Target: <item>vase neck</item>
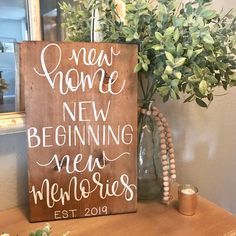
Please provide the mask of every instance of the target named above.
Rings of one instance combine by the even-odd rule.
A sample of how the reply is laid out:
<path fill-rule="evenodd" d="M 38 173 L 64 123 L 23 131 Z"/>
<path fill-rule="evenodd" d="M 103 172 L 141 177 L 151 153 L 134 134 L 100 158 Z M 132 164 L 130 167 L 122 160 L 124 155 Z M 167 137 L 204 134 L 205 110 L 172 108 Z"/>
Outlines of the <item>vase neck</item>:
<path fill-rule="evenodd" d="M 143 108 L 145 108 L 149 110 L 151 110 L 151 107 L 154 105 L 152 104 L 156 101 L 153 99 L 148 100 L 142 99 L 140 99 L 139 102 L 139 106 Z"/>

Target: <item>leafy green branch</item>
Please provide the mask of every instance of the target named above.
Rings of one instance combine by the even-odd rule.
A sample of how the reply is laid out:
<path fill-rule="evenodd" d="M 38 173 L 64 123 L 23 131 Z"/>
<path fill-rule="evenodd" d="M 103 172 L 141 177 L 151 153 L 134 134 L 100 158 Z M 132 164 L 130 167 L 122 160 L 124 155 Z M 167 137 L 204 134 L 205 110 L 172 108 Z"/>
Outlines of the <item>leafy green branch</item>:
<path fill-rule="evenodd" d="M 61 7 L 66 17 L 64 25 L 67 29 L 67 35 L 69 40 L 76 41 L 90 41 L 92 11 L 96 9 L 99 11 L 99 15 L 100 31 L 103 33 L 103 42 L 134 43 L 139 45 L 138 63 L 133 70 L 139 73 L 139 82 L 141 86 L 142 94 L 144 100 L 151 100 L 155 93 L 159 93 L 165 102 L 170 98 L 175 100 L 180 98 L 180 93 L 185 93 L 189 95 L 185 102 L 189 102 L 195 100 L 197 104 L 203 107 L 207 107 L 214 97 L 214 91 L 216 87 L 221 86 L 226 90 L 230 87 L 236 85 L 235 71 L 236 67 L 235 55 L 236 53 L 236 18 L 233 10 L 222 16 L 211 8 L 212 0 L 194 0 L 184 4 L 179 4 L 174 0 L 160 0 L 156 1 L 142 0 L 124 0 L 125 8 L 125 19 L 121 19 L 120 15 L 113 0 L 83 1 L 77 1 L 77 5 L 73 7 L 68 4 L 62 3 Z"/>

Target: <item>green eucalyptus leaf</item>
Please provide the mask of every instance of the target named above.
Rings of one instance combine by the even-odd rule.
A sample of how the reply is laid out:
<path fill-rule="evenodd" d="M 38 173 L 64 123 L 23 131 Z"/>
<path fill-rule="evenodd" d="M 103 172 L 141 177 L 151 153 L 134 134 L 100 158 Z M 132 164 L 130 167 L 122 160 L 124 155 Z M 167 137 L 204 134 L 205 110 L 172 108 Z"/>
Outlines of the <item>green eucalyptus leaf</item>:
<path fill-rule="evenodd" d="M 180 32 L 178 28 L 177 28 L 174 33 L 173 37 L 175 42 L 179 42 L 178 41 L 180 37 Z"/>
<path fill-rule="evenodd" d="M 194 94 L 191 95 L 183 101 L 185 102 L 183 103 L 191 102 L 194 98 Z"/>
<path fill-rule="evenodd" d="M 162 97 L 167 96 L 165 95 L 169 94 L 170 90 L 168 86 L 164 86 L 157 88 L 157 89 Z"/>
<path fill-rule="evenodd" d="M 176 27 L 172 26 L 170 27 L 165 30 L 164 37 L 168 37 L 172 36 L 175 30 L 175 28 Z"/>
<path fill-rule="evenodd" d="M 189 50 L 188 48 L 187 55 L 190 60 L 193 54 L 193 49 L 191 47 Z"/>
<path fill-rule="evenodd" d="M 189 15 L 191 15 L 193 13 L 192 2 L 191 4 L 190 2 L 185 5 L 186 10 L 186 14 Z"/>
<path fill-rule="evenodd" d="M 207 97 L 208 101 L 212 102 L 214 98 L 212 93 L 208 94 Z"/>
<path fill-rule="evenodd" d="M 136 65 L 134 69 L 135 74 L 136 73 L 140 71 L 142 69 L 142 65 L 143 64 L 140 63 L 136 64 Z"/>
<path fill-rule="evenodd" d="M 203 33 L 201 36 L 204 42 L 208 44 L 214 44 L 214 40 L 210 34 L 211 33 Z"/>
<path fill-rule="evenodd" d="M 201 79 L 195 75 L 190 76 L 188 77 L 188 81 L 195 83 L 199 82 Z"/>
<path fill-rule="evenodd" d="M 184 52 L 184 51 L 183 47 L 181 43 L 180 42 L 177 46 L 177 56 L 182 56 Z"/>
<path fill-rule="evenodd" d="M 162 22 L 165 22 L 165 17 L 168 13 L 167 8 L 165 5 L 160 2 L 160 4 L 158 4 L 158 11 L 159 9 L 158 16 L 158 20 Z"/>
<path fill-rule="evenodd" d="M 207 20 L 210 20 L 216 17 L 217 16 L 218 16 L 217 12 L 214 10 L 212 10 L 205 8 L 201 11 L 200 16 Z"/>
<path fill-rule="evenodd" d="M 131 29 L 128 27 L 124 27 L 123 26 L 122 31 L 125 35 L 128 35 L 132 33 Z"/>
<path fill-rule="evenodd" d="M 227 69 L 228 65 L 222 62 L 217 62 L 215 63 L 219 69 L 225 71 Z"/>
<path fill-rule="evenodd" d="M 225 91 L 226 90 L 227 92 L 228 87 L 228 83 L 226 81 L 222 81 L 222 85 Z"/>
<path fill-rule="evenodd" d="M 199 90 L 199 88 L 195 87 L 193 90 L 194 94 L 195 92 L 196 97 L 201 98 L 199 99 L 203 99 L 207 96 L 205 95 L 203 95 Z"/>
<path fill-rule="evenodd" d="M 169 92 L 167 95 L 163 96 L 163 101 L 164 103 L 168 101 L 169 99 Z"/>
<path fill-rule="evenodd" d="M 187 18 L 187 23 L 190 25 L 194 22 L 193 15 L 189 15 Z"/>
<path fill-rule="evenodd" d="M 139 34 L 136 32 L 135 31 L 133 38 L 135 39 L 139 39 Z"/>
<path fill-rule="evenodd" d="M 163 63 L 161 62 L 159 62 L 156 69 L 154 70 L 154 74 L 158 76 L 162 75 L 163 74 L 165 69 Z"/>
<path fill-rule="evenodd" d="M 207 91 L 208 87 L 208 85 L 206 81 L 204 80 L 202 80 L 199 85 L 199 90 L 202 95 L 205 95 Z"/>
<path fill-rule="evenodd" d="M 164 73 L 168 74 L 166 75 L 171 75 L 173 72 L 173 68 L 169 65 L 167 65 Z"/>
<path fill-rule="evenodd" d="M 231 51 L 235 56 L 236 54 L 236 44 L 234 49 L 233 47 L 231 50 Z"/>
<path fill-rule="evenodd" d="M 201 107 L 206 108 L 208 107 L 206 103 L 201 99 L 200 98 L 196 98 L 195 100 L 197 104 Z"/>
<path fill-rule="evenodd" d="M 203 49 L 199 49 L 194 51 L 194 56 L 198 56 L 200 54 L 205 50 Z"/>
<path fill-rule="evenodd" d="M 142 63 L 142 67 L 144 71 L 148 71 L 148 64 L 146 63 Z"/>
<path fill-rule="evenodd" d="M 173 73 L 175 77 L 179 80 L 181 79 L 182 75 L 182 73 L 178 71 L 174 71 L 174 73 Z"/>
<path fill-rule="evenodd" d="M 149 12 L 147 10 L 143 10 L 139 12 L 139 16 L 143 16 L 144 15 L 148 16 Z"/>
<path fill-rule="evenodd" d="M 175 79 L 171 81 L 171 86 L 173 87 L 177 87 L 180 81 L 178 80 L 180 79 Z"/>
<path fill-rule="evenodd" d="M 172 99 L 177 100 L 178 99 L 177 95 L 173 89 L 171 87 L 170 91 L 170 95 Z"/>
<path fill-rule="evenodd" d="M 163 75 L 161 76 L 163 80 L 163 81 L 168 82 L 169 80 L 169 76 L 168 75 L 164 73 L 165 74 L 161 74 Z"/>
<path fill-rule="evenodd" d="M 184 65 L 184 64 L 186 60 L 186 58 L 184 57 L 180 57 L 182 58 L 176 58 L 175 61 L 174 65 L 175 63 L 175 68 L 179 67 L 183 65 Z"/>
<path fill-rule="evenodd" d="M 164 38 L 162 34 L 158 32 L 155 32 L 155 36 L 158 41 L 163 42 Z"/>
<path fill-rule="evenodd" d="M 45 232 L 44 231 L 40 229 L 35 232 L 35 236 L 43 236 L 41 235 Z"/>
<path fill-rule="evenodd" d="M 126 6 L 126 10 L 129 11 L 137 11 L 137 7 L 136 9 L 135 5 L 131 4 L 127 4 Z"/>
<path fill-rule="evenodd" d="M 204 22 L 202 18 L 203 17 L 198 16 L 197 19 L 197 24 L 199 28 L 205 27 L 204 26 Z"/>
<path fill-rule="evenodd" d="M 191 32 L 191 36 L 192 40 L 197 40 L 200 34 L 200 32 L 198 31 L 193 30 L 193 32 Z"/>
<path fill-rule="evenodd" d="M 195 64 L 192 66 L 194 74 L 199 78 L 202 78 L 203 76 L 203 72 L 201 68 L 196 64 Z"/>
<path fill-rule="evenodd" d="M 205 75 L 205 79 L 211 84 L 218 84 L 218 80 L 214 77 L 216 76 L 211 75 L 207 75 L 206 77 Z"/>
<path fill-rule="evenodd" d="M 191 83 L 187 83 L 186 86 L 185 90 L 187 94 L 188 93 L 192 93 L 193 91 L 193 87 Z"/>
<path fill-rule="evenodd" d="M 196 47 L 199 43 L 200 40 L 199 39 L 200 32 L 196 31 L 198 32 L 195 32 L 191 33 L 192 45 L 192 47 Z"/>
<path fill-rule="evenodd" d="M 216 58 L 212 56 L 209 56 L 205 57 L 206 59 L 207 60 L 210 62 L 216 62 Z"/>
<path fill-rule="evenodd" d="M 183 27 L 183 26 L 185 22 L 185 18 L 184 17 L 180 15 L 181 16 L 176 17 L 178 16 L 174 16 L 173 19 L 173 25 L 176 27 Z"/>
<path fill-rule="evenodd" d="M 214 46 L 211 44 L 204 44 L 204 48 L 208 51 L 210 51 L 214 50 Z"/>
<path fill-rule="evenodd" d="M 200 40 L 199 38 L 195 38 L 197 39 L 193 39 L 192 44 L 193 47 L 195 47 L 199 44 Z"/>
<path fill-rule="evenodd" d="M 155 44 L 157 45 L 152 46 L 153 49 L 157 51 L 165 49 L 164 48 L 164 46 L 159 44 Z"/>
<path fill-rule="evenodd" d="M 165 42 L 165 50 L 170 53 L 174 55 L 176 53 L 176 49 L 175 45 L 171 42 L 167 42 L 169 41 Z"/>
<path fill-rule="evenodd" d="M 175 60 L 172 54 L 171 53 L 166 51 L 165 54 L 166 57 L 170 63 L 174 65 L 175 64 Z"/>
<path fill-rule="evenodd" d="M 144 62 L 143 55 L 144 54 L 140 53 L 138 55 L 138 59 L 142 64 Z"/>

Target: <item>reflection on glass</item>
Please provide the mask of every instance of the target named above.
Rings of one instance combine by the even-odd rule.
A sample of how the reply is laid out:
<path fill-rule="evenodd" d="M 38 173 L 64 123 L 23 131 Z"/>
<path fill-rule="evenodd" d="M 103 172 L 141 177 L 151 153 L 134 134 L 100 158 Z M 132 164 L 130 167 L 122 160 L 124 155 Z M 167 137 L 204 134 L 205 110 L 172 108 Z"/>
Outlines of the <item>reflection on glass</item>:
<path fill-rule="evenodd" d="M 43 40 L 48 41 L 63 41 L 64 39 L 64 32 L 61 28 L 61 24 L 63 20 L 61 17 L 61 10 L 59 4 L 60 3 L 65 2 L 69 3 L 73 6 L 75 4 L 75 0 L 49 0 L 51 1 L 45 0 L 40 0 L 40 11 L 42 22 L 42 32 Z"/>
<path fill-rule="evenodd" d="M 0 112 L 9 112 L 16 111 L 16 100 L 17 96 L 16 92 L 17 88 L 15 87 L 16 81 L 15 82 L 16 72 L 16 62 L 15 49 L 16 43 L 28 39 L 27 33 L 26 18 L 26 7 L 25 0 L 1 0 L 0 3 L 0 66 L 1 76 L 0 83 Z M 1 89 L 3 87 L 1 85 L 5 83 L 5 88 Z M 2 102 L 1 100 L 2 96 Z"/>

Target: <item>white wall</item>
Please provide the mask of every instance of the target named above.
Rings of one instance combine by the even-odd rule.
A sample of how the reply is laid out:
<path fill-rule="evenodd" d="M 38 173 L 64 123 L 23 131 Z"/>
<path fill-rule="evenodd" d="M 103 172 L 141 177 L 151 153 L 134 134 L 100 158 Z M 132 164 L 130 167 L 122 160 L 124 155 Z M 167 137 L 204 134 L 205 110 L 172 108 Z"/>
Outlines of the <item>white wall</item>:
<path fill-rule="evenodd" d="M 195 103 L 183 104 L 182 101 L 176 102 L 172 101 L 159 106 L 168 119 L 173 131 L 173 137 L 175 146 L 176 154 L 177 181 L 180 183 L 190 183 L 197 186 L 201 195 L 214 202 L 235 214 L 236 214 L 236 170 L 236 147 L 235 143 L 236 119 L 236 88 L 232 88 L 227 95 L 220 97 L 216 97 L 215 100 L 208 109 L 199 108 Z M 225 91 L 219 91 L 220 94 Z"/>
<path fill-rule="evenodd" d="M 176 150 L 176 154 L 178 181 L 181 183 L 190 183 L 194 184 L 199 188 L 200 194 L 228 210 L 236 214 L 236 137 L 236 88 L 232 88 L 226 96 L 220 97 L 216 97 L 209 109 L 205 109 L 199 108 L 195 103 L 184 104 L 180 101 L 176 102 L 171 101 L 165 104 L 160 105 L 161 109 L 168 118 L 174 133 L 174 141 Z M 27 178 L 26 149 L 25 134 L 15 134 L 11 135 L 0 136 L 0 210 L 20 205 L 26 202 L 27 198 Z M 228 8 L 235 7 L 235 0 L 224 0 L 224 3 L 220 0 L 214 1 L 219 9 L 223 3 Z M 217 91 L 220 94 L 224 91 Z"/>
<path fill-rule="evenodd" d="M 223 0 L 225 1 L 219 0 L 213 0 L 213 7 L 218 11 L 220 11 L 222 8 L 224 12 L 226 12 L 232 9 L 232 8 L 236 8 L 236 4 L 235 0 Z"/>

